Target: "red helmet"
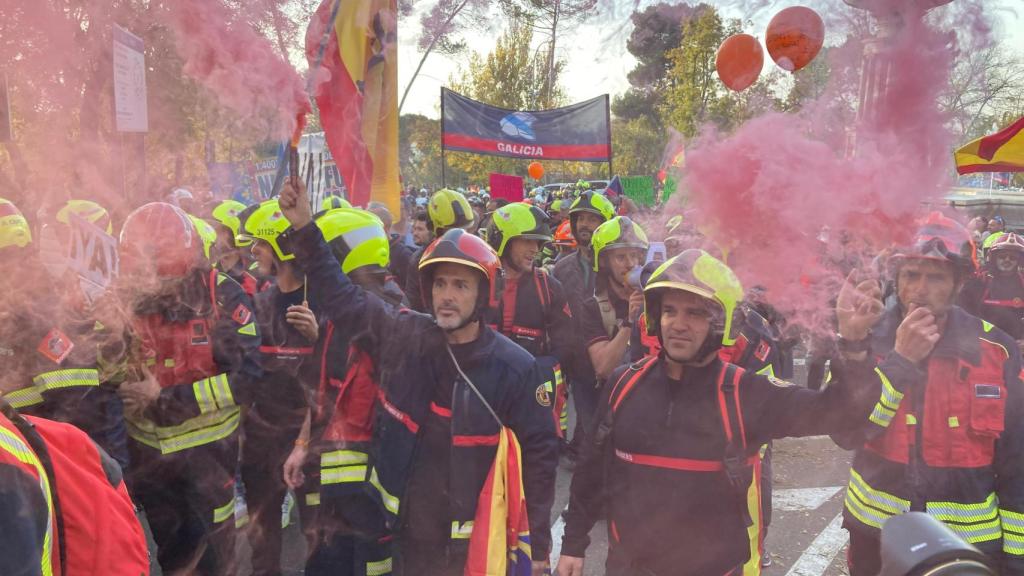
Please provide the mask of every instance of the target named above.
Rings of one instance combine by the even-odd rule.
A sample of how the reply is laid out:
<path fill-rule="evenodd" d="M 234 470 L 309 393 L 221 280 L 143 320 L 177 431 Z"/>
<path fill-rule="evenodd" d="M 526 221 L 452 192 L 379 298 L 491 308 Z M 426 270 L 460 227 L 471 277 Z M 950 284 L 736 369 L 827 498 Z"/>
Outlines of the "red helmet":
<path fill-rule="evenodd" d="M 558 246 L 564 246 L 572 248 L 576 248 L 577 244 L 572 234 L 571 224 L 567 219 L 558 226 L 554 235 L 554 243 Z"/>
<path fill-rule="evenodd" d="M 192 270 L 204 266 L 203 243 L 194 225 L 184 211 L 170 204 L 157 202 L 144 205 L 128 215 L 120 233 L 119 260 L 120 274 L 128 276 L 153 273 L 160 279 L 180 279 L 188 275 Z"/>
<path fill-rule="evenodd" d="M 420 286 L 423 303 L 432 302 L 432 268 L 441 263 L 450 263 L 461 264 L 479 271 L 484 274 L 488 284 L 487 292 L 481 291 L 480 305 L 493 310 L 498 307 L 503 289 L 503 272 L 500 259 L 495 250 L 482 239 L 460 228 L 455 228 L 448 231 L 426 248 L 419 264 Z"/>
<path fill-rule="evenodd" d="M 1009 251 L 1024 255 L 1024 241 L 1021 237 L 1014 233 L 1003 233 L 998 238 L 988 249 L 990 255 L 1002 251 Z"/>
<path fill-rule="evenodd" d="M 915 236 L 913 246 L 894 255 L 893 259 L 908 258 L 926 258 L 951 262 L 960 273 L 974 273 L 976 266 L 976 249 L 969 232 L 958 222 L 938 212 L 931 212 L 924 221 Z"/>

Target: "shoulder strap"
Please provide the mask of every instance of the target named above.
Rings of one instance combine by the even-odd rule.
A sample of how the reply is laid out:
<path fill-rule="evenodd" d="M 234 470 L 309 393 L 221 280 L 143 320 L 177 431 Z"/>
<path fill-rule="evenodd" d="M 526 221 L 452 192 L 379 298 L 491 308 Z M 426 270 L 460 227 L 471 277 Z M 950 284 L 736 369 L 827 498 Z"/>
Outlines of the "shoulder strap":
<path fill-rule="evenodd" d="M 731 487 L 736 494 L 738 507 L 746 526 L 750 526 L 754 523 L 747 505 L 747 490 L 753 478 L 752 470 L 747 461 L 747 444 L 740 400 L 739 386 L 744 370 L 732 363 L 724 363 L 718 377 L 718 400 L 719 410 L 726 438 L 726 447 L 723 462 L 725 471 Z"/>
<path fill-rule="evenodd" d="M 217 278 L 218 271 L 215 269 L 211 269 L 208 281 L 211 305 L 211 311 L 215 320 L 219 320 L 219 308 L 217 304 L 216 294 Z"/>
<path fill-rule="evenodd" d="M 636 385 L 657 361 L 657 357 L 645 357 L 629 366 L 619 377 L 611 391 L 607 405 L 595 433 L 594 443 L 600 450 L 613 429 L 615 413 L 621 403 L 629 393 L 634 389 Z"/>
<path fill-rule="evenodd" d="M 601 313 L 603 325 L 609 337 L 614 333 L 617 326 L 617 319 L 614 308 L 611 303 L 606 293 L 595 293 L 595 298 Z"/>
<path fill-rule="evenodd" d="M 541 307 L 545 317 L 548 317 L 548 309 L 551 302 L 550 291 L 546 273 L 544 269 L 539 267 L 534 269 L 535 275 L 535 280 L 537 288 L 538 296 L 540 300 Z"/>

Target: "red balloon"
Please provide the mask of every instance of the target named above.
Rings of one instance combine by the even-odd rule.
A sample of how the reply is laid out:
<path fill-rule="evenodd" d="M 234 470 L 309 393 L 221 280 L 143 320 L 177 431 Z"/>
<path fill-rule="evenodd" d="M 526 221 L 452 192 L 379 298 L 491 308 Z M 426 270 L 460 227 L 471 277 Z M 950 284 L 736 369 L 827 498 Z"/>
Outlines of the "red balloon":
<path fill-rule="evenodd" d="M 736 34 L 726 39 L 718 50 L 716 58 L 716 69 L 721 80 L 726 86 L 735 91 L 742 91 L 754 83 L 758 78 L 763 66 L 763 51 L 757 39 L 748 34 Z"/>
<path fill-rule="evenodd" d="M 538 162 L 531 162 L 528 167 L 528 173 L 531 178 L 535 180 L 539 180 L 543 177 L 544 173 L 544 169 L 542 165 Z"/>
<path fill-rule="evenodd" d="M 816 57 L 823 45 L 825 34 L 824 23 L 818 14 L 812 9 L 800 5 L 784 9 L 774 16 L 768 26 L 766 36 L 766 45 L 771 58 L 783 69 L 794 72 L 806 66 Z"/>

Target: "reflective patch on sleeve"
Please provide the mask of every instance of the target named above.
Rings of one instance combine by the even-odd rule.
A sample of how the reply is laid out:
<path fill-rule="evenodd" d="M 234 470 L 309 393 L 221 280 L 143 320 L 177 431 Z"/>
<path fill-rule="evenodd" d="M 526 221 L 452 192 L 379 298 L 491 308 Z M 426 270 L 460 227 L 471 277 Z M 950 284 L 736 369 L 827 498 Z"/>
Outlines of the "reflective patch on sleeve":
<path fill-rule="evenodd" d="M 240 334 L 250 336 L 256 336 L 256 328 L 255 323 L 251 322 L 243 326 L 236 331 Z"/>

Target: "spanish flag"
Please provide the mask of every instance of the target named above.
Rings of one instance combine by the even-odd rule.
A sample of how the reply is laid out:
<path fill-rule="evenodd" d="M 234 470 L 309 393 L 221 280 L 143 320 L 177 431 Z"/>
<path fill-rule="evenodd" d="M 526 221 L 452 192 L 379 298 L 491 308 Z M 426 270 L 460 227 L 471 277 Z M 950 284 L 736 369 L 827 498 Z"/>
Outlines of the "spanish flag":
<path fill-rule="evenodd" d="M 955 158 L 958 174 L 964 174 L 983 172 L 1024 172 L 1024 116 L 1002 131 L 975 140 L 967 144 L 955 152 Z"/>
<path fill-rule="evenodd" d="M 353 205 L 364 206 L 371 200 L 384 202 L 394 214 L 398 214 L 400 189 L 399 174 L 397 74 L 397 0 L 324 0 L 311 20 L 306 39 L 306 51 L 314 81 L 314 94 L 328 145 L 349 191 L 349 199 Z"/>
<path fill-rule="evenodd" d="M 499 442 L 495 460 L 479 497 L 472 535 L 470 540 L 469 553 L 464 572 L 465 576 L 531 576 L 531 554 L 528 519 L 522 477 L 521 449 L 515 434 L 508 427 L 503 427 L 499 436 Z"/>

